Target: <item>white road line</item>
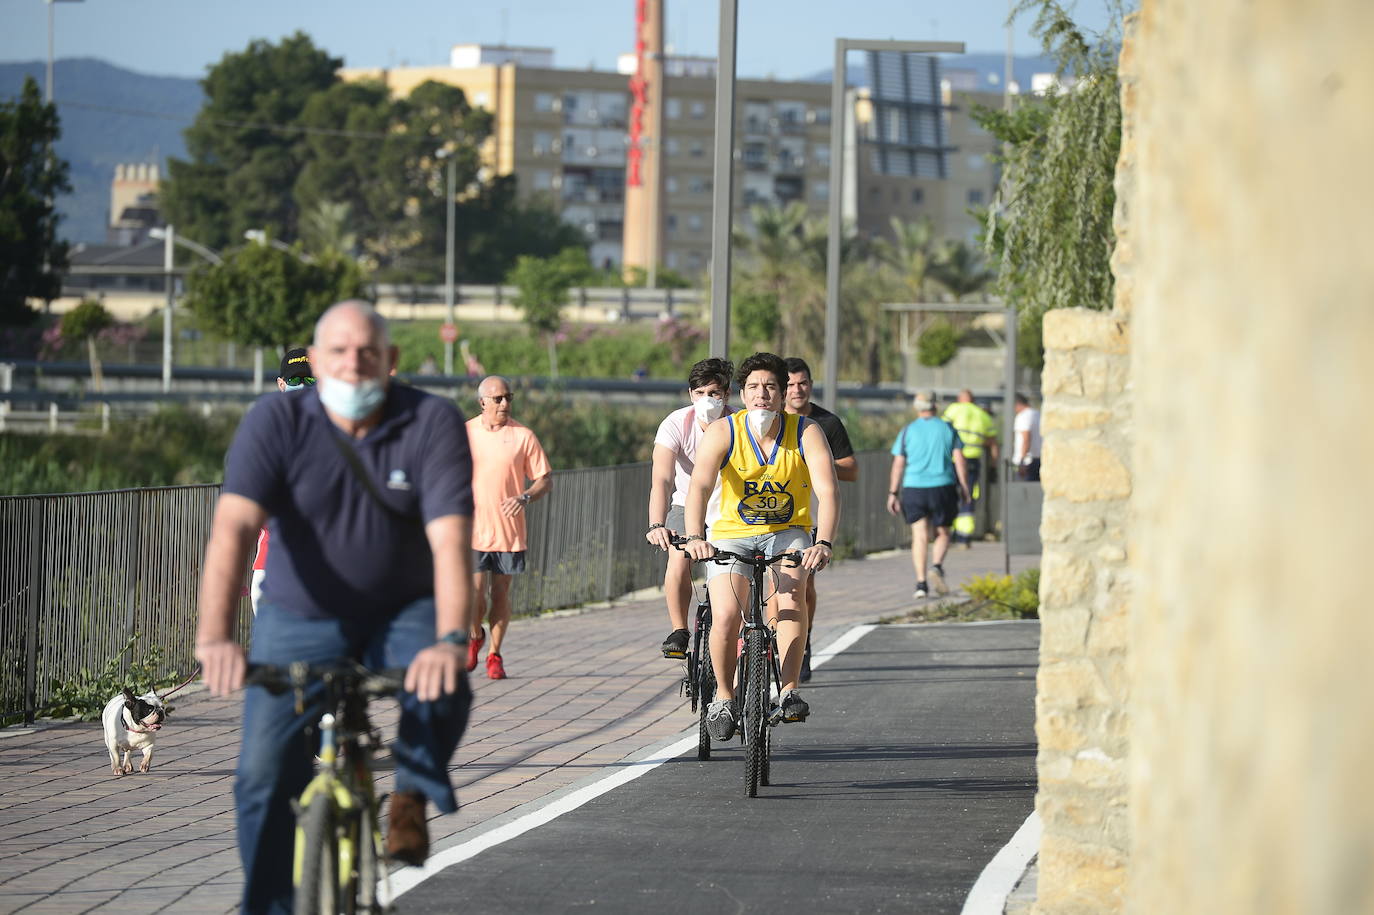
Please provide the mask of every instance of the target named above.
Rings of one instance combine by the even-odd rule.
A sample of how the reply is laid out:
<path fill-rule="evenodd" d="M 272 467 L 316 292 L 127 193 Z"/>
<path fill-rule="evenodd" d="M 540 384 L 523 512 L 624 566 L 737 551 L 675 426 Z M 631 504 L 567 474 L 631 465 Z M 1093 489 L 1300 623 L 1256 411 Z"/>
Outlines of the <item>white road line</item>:
<path fill-rule="evenodd" d="M 602 795 L 647 773 L 662 764 L 683 755 L 696 746 L 698 738 L 693 727 L 693 733 L 669 745 L 651 758 L 611 765 L 607 775 L 581 788 L 554 798 L 543 806 L 459 844 L 434 853 L 422 868 L 405 868 L 390 876 L 389 899 L 393 900 L 449 867 L 465 861 L 482 852 L 519 836 L 581 806 Z M 860 625 L 849 630 L 820 652 L 813 652 L 812 668 L 820 666 L 859 640 L 863 635 L 877 627 L 873 625 Z M 387 894 L 386 880 L 379 882 L 379 891 L 385 898 Z"/>
<path fill-rule="evenodd" d="M 960 915 L 1002 915 L 1009 896 L 1039 848 L 1042 831 L 1042 824 L 1037 812 L 1033 811 L 1010 840 L 985 867 L 966 898 Z"/>

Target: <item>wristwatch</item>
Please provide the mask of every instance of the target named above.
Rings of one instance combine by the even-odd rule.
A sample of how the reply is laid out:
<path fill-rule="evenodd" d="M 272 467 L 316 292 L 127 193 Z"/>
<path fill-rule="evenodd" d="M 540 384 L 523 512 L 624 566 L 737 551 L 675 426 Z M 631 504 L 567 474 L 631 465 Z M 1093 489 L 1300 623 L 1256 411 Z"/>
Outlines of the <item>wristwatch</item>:
<path fill-rule="evenodd" d="M 468 634 L 460 629 L 454 629 L 438 639 L 438 643 L 446 643 L 454 645 L 461 648 L 466 648 L 470 640 Z"/>
<path fill-rule="evenodd" d="M 522 505 L 527 505 L 531 498 L 528 492 L 524 493 L 521 493 L 518 498 Z"/>
<path fill-rule="evenodd" d="M 819 539 L 816 541 L 816 545 L 823 545 L 830 549 L 833 554 L 834 549 L 833 545 L 830 541 L 823 539 Z"/>
<path fill-rule="evenodd" d="M 654 523 L 649 525 L 646 533 L 651 532 L 655 530 L 664 528 L 667 526 L 663 523 Z"/>

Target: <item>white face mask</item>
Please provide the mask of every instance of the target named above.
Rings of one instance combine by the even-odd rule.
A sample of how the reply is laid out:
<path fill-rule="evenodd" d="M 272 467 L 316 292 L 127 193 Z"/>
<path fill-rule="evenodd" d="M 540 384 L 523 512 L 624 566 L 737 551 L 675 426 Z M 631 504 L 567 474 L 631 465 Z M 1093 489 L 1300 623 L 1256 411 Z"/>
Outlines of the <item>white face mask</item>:
<path fill-rule="evenodd" d="M 762 437 L 771 426 L 777 415 L 775 411 L 759 408 L 748 410 L 748 421 L 755 437 Z"/>
<path fill-rule="evenodd" d="M 705 395 L 694 402 L 694 409 L 697 420 L 703 423 L 709 423 L 721 417 L 724 413 L 725 405 L 722 399 Z"/>
<path fill-rule="evenodd" d="M 377 379 L 365 379 L 355 384 L 335 378 L 320 377 L 318 385 L 321 401 L 328 410 L 352 421 L 364 419 L 383 403 L 387 391 Z"/>

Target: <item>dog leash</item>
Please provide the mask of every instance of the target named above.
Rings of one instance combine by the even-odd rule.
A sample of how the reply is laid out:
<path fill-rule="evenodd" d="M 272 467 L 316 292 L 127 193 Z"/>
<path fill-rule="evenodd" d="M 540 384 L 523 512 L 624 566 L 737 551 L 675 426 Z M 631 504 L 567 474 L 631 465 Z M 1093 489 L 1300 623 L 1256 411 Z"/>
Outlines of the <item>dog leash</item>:
<path fill-rule="evenodd" d="M 201 670 L 200 664 L 197 664 L 191 674 L 180 684 L 171 690 L 165 693 L 159 695 L 159 699 L 165 700 L 173 694 L 186 686 L 198 676 Z"/>

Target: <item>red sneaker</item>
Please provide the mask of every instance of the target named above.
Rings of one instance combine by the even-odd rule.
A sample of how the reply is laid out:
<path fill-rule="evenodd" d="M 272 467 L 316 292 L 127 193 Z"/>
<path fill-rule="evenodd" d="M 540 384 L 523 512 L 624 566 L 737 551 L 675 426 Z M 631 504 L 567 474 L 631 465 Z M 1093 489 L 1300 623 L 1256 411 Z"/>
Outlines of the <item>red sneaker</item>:
<path fill-rule="evenodd" d="M 506 674 L 500 654 L 489 653 L 486 660 L 487 675 L 489 679 L 497 680 L 506 678 Z"/>
<path fill-rule="evenodd" d="M 478 663 L 479 652 L 485 641 L 485 629 L 481 628 L 479 637 L 469 640 L 466 668 L 469 672 L 474 671 Z"/>

